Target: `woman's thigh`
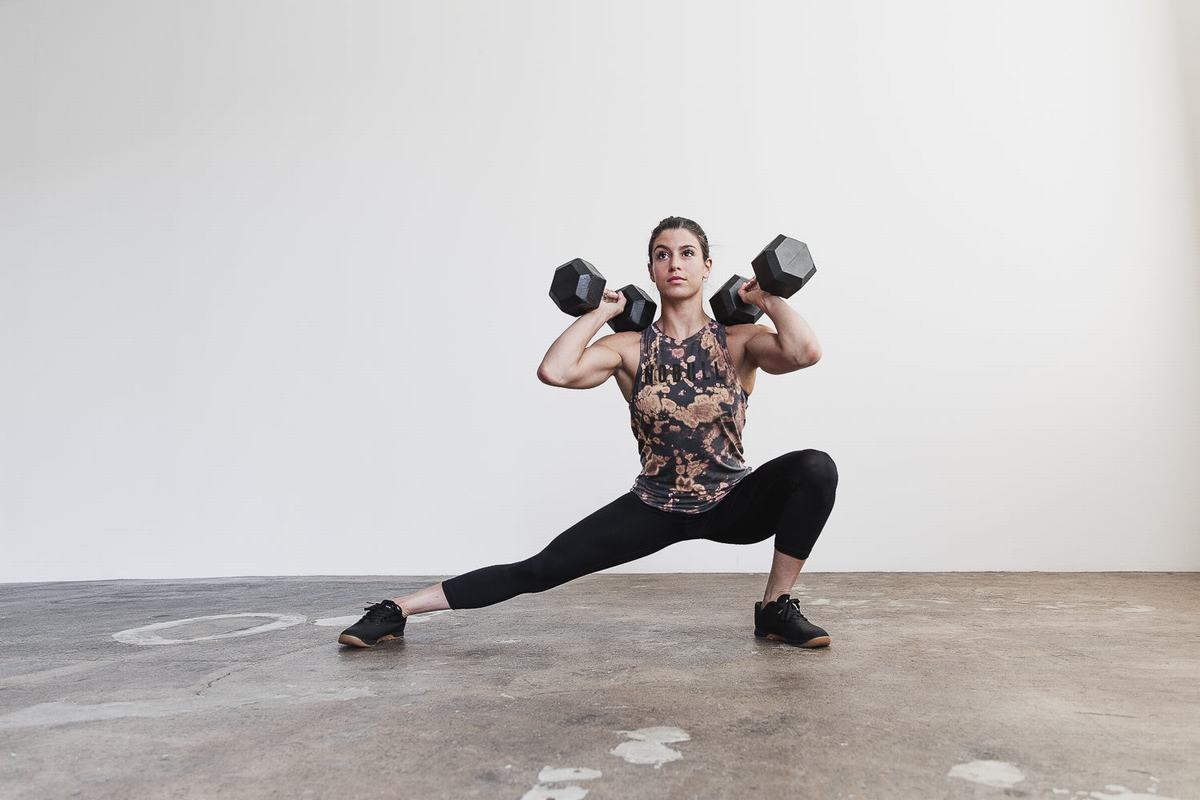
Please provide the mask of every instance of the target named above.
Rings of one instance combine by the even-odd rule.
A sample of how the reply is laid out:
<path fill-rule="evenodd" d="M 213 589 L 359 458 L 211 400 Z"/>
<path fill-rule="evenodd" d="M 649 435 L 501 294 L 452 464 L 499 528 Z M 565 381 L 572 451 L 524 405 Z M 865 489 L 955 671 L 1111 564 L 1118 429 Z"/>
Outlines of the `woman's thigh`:
<path fill-rule="evenodd" d="M 775 534 L 787 537 L 815 540 L 831 510 L 837 485 L 837 470 L 832 458 L 821 450 L 807 449 L 785 453 L 762 464 L 736 486 L 718 505 L 701 516 L 689 530 L 689 538 L 702 538 L 725 543 L 746 544 L 762 541 Z M 783 548 L 785 552 L 797 549 L 793 546 Z"/>
<path fill-rule="evenodd" d="M 532 558 L 552 566 L 560 575 L 577 577 L 631 561 L 653 553 L 685 537 L 683 520 L 678 515 L 649 506 L 630 491 L 589 515 L 559 534 Z"/>
<path fill-rule="evenodd" d="M 685 538 L 684 522 L 681 516 L 649 506 L 630 491 L 588 515 L 560 533 L 538 552 L 517 562 L 487 566 L 442 581 L 442 587 L 451 608 L 475 608 L 493 604 L 523 593 L 544 591 L 581 576 L 643 557 Z"/>

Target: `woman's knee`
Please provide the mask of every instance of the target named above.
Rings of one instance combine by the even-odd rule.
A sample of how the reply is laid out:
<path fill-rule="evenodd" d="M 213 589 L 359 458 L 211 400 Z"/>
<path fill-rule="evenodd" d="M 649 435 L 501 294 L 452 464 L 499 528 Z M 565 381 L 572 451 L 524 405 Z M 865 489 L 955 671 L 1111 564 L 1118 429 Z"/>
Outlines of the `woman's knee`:
<path fill-rule="evenodd" d="M 786 455 L 788 462 L 788 473 L 796 485 L 814 485 L 829 493 L 837 489 L 838 473 L 836 464 L 830 455 L 822 450 L 812 449 L 806 449 L 791 452 Z"/>
<path fill-rule="evenodd" d="M 509 565 L 509 576 L 520 588 L 520 592 L 541 592 L 565 582 L 566 578 L 561 574 L 562 570 L 542 554 L 538 554 L 527 559 Z"/>

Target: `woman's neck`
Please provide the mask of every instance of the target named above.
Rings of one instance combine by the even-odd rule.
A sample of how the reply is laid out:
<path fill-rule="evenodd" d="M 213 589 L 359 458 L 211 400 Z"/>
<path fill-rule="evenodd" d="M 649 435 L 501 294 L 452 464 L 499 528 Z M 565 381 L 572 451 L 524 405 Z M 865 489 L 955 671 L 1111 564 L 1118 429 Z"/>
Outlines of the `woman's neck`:
<path fill-rule="evenodd" d="M 661 316 L 657 323 L 660 330 L 668 336 L 677 340 L 683 340 L 693 335 L 706 325 L 710 318 L 705 315 L 702 309 L 694 308 L 687 311 L 664 308 Z"/>

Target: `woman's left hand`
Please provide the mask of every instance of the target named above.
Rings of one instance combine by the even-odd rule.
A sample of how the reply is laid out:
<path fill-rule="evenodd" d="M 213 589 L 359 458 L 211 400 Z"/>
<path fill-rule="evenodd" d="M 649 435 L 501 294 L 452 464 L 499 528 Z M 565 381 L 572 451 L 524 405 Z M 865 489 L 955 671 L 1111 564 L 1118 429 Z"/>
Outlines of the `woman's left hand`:
<path fill-rule="evenodd" d="M 744 302 L 752 304 L 762 309 L 765 309 L 767 293 L 758 285 L 757 277 L 754 277 L 744 283 L 739 287 L 738 292 L 739 298 Z"/>

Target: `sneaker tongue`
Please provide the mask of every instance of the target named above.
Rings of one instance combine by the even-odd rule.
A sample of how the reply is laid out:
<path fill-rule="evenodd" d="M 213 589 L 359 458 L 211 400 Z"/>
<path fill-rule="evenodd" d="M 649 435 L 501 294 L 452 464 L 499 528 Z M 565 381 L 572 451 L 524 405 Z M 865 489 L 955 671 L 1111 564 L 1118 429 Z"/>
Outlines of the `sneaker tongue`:
<path fill-rule="evenodd" d="M 784 593 L 779 596 L 776 601 L 778 603 L 783 603 L 790 599 L 790 594 Z"/>

